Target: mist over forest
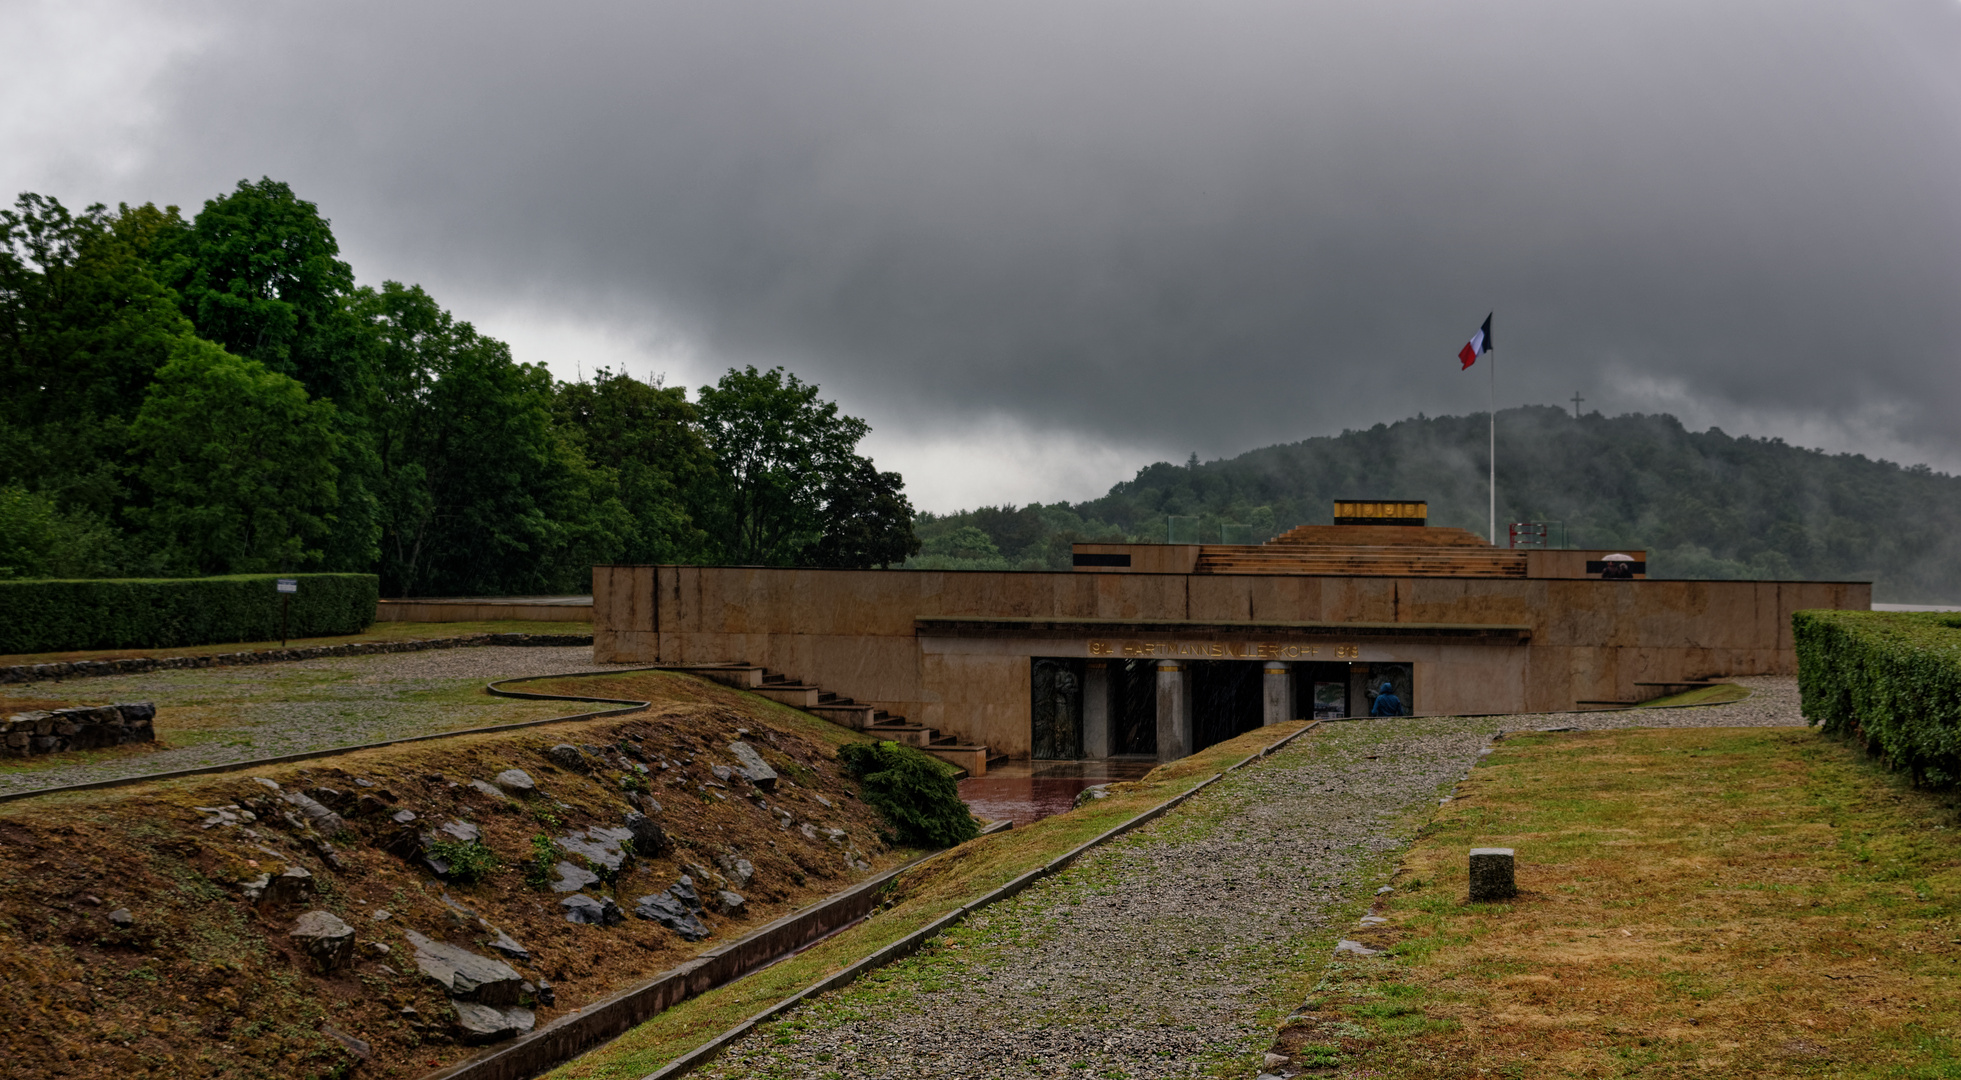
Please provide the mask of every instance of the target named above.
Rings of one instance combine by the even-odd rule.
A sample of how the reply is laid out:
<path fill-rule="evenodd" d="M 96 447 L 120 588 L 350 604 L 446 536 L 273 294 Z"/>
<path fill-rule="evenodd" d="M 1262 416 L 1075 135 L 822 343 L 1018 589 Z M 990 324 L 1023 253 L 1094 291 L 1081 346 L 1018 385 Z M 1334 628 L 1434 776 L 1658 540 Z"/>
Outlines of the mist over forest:
<path fill-rule="evenodd" d="M 1499 411 L 1497 426 L 1498 523 L 1547 522 L 1553 546 L 1647 549 L 1651 578 L 1872 580 L 1876 601 L 1939 602 L 1961 598 L 1961 479 L 1931 469 L 1793 446 L 1781 440 L 1731 436 L 1717 428 L 1695 433 L 1669 415 L 1580 415 L 1546 405 Z M 1258 543 L 1298 524 L 1330 524 L 1333 500 L 1344 498 L 1428 500 L 1430 524 L 1485 532 L 1487 524 L 1487 422 L 1485 414 L 1416 418 L 1256 450 L 1218 461 L 1152 464 L 1096 500 L 984 508 L 952 514 L 920 514 L 914 528 L 923 545 L 911 568 L 1066 568 L 1074 541 L 1165 542 L 1174 515 L 1181 540 Z"/>

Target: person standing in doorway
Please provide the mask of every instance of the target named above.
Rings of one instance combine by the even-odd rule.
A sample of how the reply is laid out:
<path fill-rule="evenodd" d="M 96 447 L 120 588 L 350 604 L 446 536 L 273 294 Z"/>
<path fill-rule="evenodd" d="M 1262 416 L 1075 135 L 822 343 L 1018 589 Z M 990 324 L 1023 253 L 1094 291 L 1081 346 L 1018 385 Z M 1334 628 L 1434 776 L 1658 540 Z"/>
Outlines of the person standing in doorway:
<path fill-rule="evenodd" d="M 1371 716 L 1405 716 L 1403 704 L 1395 693 L 1392 683 L 1384 681 L 1375 697 L 1371 711 Z"/>

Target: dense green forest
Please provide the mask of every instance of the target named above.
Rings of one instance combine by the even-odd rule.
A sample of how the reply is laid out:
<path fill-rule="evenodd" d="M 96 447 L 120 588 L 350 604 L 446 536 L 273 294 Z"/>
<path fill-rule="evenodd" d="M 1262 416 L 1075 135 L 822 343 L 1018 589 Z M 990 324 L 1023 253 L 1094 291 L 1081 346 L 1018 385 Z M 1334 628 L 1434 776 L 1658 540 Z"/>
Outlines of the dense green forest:
<path fill-rule="evenodd" d="M 1574 415 L 1553 406 L 1500 410 L 1497 427 L 1498 520 L 1548 522 L 1555 546 L 1648 549 L 1651 577 L 1872 580 L 1878 600 L 1921 602 L 1961 601 L 1961 478 L 1858 456 L 1799 448 L 1777 440 L 1688 431 L 1671 415 Z M 1476 416 L 1422 418 L 1256 450 L 1223 461 L 1152 464 L 1099 499 L 1076 504 L 988 507 L 950 515 L 923 514 L 915 526 L 924 548 L 910 566 L 1066 568 L 1072 542 L 1111 539 L 1164 542 L 1171 528 L 1200 541 L 1258 542 L 1297 524 L 1328 524 L 1336 498 L 1424 499 L 1430 503 L 1430 522 L 1485 533 L 1487 518 L 1487 420 Z"/>
<path fill-rule="evenodd" d="M 918 549 L 901 479 L 856 453 L 868 427 L 783 370 L 733 370 L 689 400 L 687 392 L 602 371 L 579 383 L 554 382 L 544 365 L 515 362 L 508 347 L 456 319 L 419 286 L 359 287 L 319 209 L 268 178 L 207 201 L 193 219 L 151 204 L 71 211 L 54 199 L 29 193 L 0 215 L 0 577 L 172 576 L 302 570 L 378 572 L 384 595 L 513 594 L 586 590 L 592 563 L 675 561 L 864 567 L 899 562 Z"/>

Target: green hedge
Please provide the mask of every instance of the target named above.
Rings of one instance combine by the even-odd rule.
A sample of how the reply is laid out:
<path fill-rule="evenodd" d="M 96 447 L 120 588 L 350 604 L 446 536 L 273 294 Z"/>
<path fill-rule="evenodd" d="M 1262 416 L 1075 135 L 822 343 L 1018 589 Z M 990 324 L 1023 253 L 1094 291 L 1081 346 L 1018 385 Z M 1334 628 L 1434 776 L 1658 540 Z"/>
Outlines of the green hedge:
<path fill-rule="evenodd" d="M 0 655 L 105 648 L 155 648 L 233 642 L 276 640 L 281 636 L 281 598 L 274 587 L 278 576 L 297 577 L 300 591 L 291 596 L 289 631 L 292 638 L 360 633 L 374 621 L 379 581 L 375 575 L 322 573 L 173 579 L 0 580 Z"/>
<path fill-rule="evenodd" d="M 1917 783 L 1949 787 L 1961 781 L 1961 615 L 1935 613 L 1816 610 L 1793 613 L 1802 712 L 1809 723 L 1818 724 L 1827 733 L 1860 740 L 1891 767 L 1908 771 Z"/>

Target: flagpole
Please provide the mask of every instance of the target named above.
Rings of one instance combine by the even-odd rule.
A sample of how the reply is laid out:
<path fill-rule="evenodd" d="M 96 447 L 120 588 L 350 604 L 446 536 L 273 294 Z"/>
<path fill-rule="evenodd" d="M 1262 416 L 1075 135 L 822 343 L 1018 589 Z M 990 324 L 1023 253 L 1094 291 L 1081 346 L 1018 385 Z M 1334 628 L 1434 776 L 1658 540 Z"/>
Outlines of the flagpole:
<path fill-rule="evenodd" d="M 1489 527 L 1492 545 L 1496 547 L 1498 536 L 1496 529 L 1495 502 L 1495 349 L 1490 368 L 1490 397 L 1488 461 L 1489 467 Z"/>

